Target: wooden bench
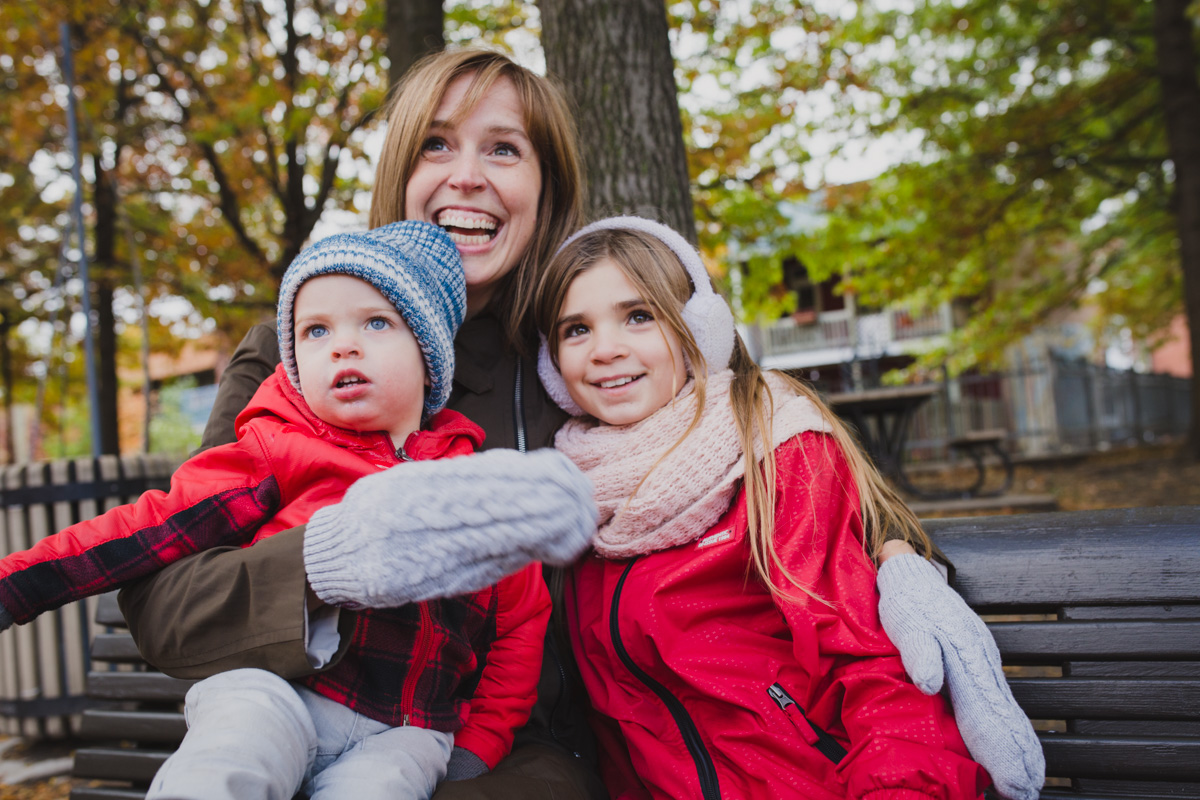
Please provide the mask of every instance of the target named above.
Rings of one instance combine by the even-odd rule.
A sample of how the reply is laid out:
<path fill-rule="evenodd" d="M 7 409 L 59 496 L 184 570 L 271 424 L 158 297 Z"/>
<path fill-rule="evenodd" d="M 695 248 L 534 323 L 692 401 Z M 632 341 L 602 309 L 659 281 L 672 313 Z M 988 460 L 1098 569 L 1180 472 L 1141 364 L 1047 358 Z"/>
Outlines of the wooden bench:
<path fill-rule="evenodd" d="M 1200 506 L 933 520 L 927 522 L 927 530 L 956 566 L 955 586 L 972 607 L 984 615 L 1006 615 L 989 623 L 1007 667 L 1015 669 L 1008 681 L 1018 702 L 1039 728 L 1050 779 L 1042 798 L 1200 798 Z"/>
<path fill-rule="evenodd" d="M 192 681 L 173 678 L 153 669 L 142 660 L 131 636 L 124 629 L 125 625 L 114 592 L 101 596 L 96 615 L 97 625 L 123 629 L 97 634 L 92 645 L 92 659 L 126 669 L 93 669 L 87 676 L 87 694 L 101 706 L 84 711 L 79 736 L 97 743 L 76 750 L 73 776 L 97 784 L 71 789 L 70 800 L 131 800 L 143 798 L 149 783 L 163 762 L 178 745 L 187 731 L 180 705 Z"/>
<path fill-rule="evenodd" d="M 985 616 L 1001 650 L 1015 697 L 1035 722 L 1046 753 L 1049 780 L 1042 796 L 1050 800 L 1118 800 L 1125 798 L 1200 800 L 1200 506 L 929 520 L 929 532 L 956 565 L 955 585 L 971 605 Z M 143 787 L 183 731 L 178 706 L 188 683 L 149 672 L 92 674 L 88 690 L 111 700 L 140 703 L 121 712 L 88 712 L 85 733 L 122 742 L 77 752 L 76 776 L 135 779 L 134 786 Z M 75 790 L 73 800 L 141 798 L 143 788 Z M 94 658 L 127 659 L 133 655 L 123 640 L 105 637 L 94 644 Z"/>

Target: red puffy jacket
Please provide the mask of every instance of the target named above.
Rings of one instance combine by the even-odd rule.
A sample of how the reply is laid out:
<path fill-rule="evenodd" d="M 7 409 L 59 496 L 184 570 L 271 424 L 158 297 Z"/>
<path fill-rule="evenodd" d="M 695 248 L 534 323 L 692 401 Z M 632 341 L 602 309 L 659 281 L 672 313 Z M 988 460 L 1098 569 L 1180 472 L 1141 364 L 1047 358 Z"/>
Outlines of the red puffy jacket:
<path fill-rule="evenodd" d="M 985 770 L 969 758 L 945 698 L 926 696 L 907 680 L 899 656 L 878 622 L 874 566 L 863 550 L 858 495 L 844 459 L 827 436 L 807 432 L 777 448 L 776 550 L 790 574 L 825 603 L 800 594 L 796 600 L 776 601 L 748 568 L 746 500 L 743 492 L 713 528 L 693 543 L 619 562 L 591 556 L 577 567 L 568 596 L 568 621 L 580 669 L 596 712 L 606 783 L 614 797 L 699 798 L 974 798 L 989 784 Z M 776 568 L 776 583 L 787 585 Z"/>
<path fill-rule="evenodd" d="M 280 368 L 264 382 L 237 421 L 239 441 L 202 452 L 181 465 L 172 478 L 170 493 L 148 491 L 134 504 L 119 507 L 39 541 L 32 549 L 0 559 L 0 602 L 19 623 L 68 602 L 117 587 L 197 551 L 221 545 L 245 544 L 305 523 L 315 510 L 337 502 L 356 479 L 401 463 L 387 433 L 357 433 L 329 425 L 315 416 Z M 354 612 L 354 629 L 348 651 L 336 665 L 301 681 L 316 691 L 379 721 L 457 732 L 454 741 L 493 767 L 510 749 L 514 730 L 527 720 L 535 696 L 550 602 L 538 565 L 534 565 L 478 593 L 397 607 Z M 459 413 L 445 410 L 405 441 L 405 451 L 414 461 L 470 454 L 483 439 L 483 430 Z"/>

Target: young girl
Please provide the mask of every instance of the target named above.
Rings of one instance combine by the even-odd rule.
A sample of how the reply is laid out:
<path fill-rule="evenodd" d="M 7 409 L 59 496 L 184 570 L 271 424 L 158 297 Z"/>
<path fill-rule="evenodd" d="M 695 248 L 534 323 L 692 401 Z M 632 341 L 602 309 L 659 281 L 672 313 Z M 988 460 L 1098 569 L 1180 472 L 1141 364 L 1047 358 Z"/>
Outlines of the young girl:
<path fill-rule="evenodd" d="M 539 372 L 551 396 L 576 417 L 557 436 L 556 445 L 592 479 L 601 513 L 594 555 L 579 563 L 567 592 L 568 626 L 597 720 L 606 782 L 613 797 L 976 798 L 989 783 L 987 773 L 969 757 L 944 697 L 925 695 L 907 680 L 899 656 L 878 622 L 873 556 L 891 529 L 929 550 L 919 523 L 857 450 L 849 434 L 809 388 L 779 373 L 760 371 L 737 338 L 729 309 L 714 292 L 696 252 L 674 231 L 644 219 L 626 217 L 595 222 L 570 239 L 551 262 L 539 288 L 536 315 L 545 338 Z"/>

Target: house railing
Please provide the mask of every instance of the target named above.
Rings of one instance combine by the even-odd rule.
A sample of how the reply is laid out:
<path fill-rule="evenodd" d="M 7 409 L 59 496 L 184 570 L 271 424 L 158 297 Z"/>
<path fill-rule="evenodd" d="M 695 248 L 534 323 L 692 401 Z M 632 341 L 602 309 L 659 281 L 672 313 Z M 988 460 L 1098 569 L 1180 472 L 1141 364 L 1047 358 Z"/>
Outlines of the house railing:
<path fill-rule="evenodd" d="M 756 332 L 761 345 L 761 357 L 780 356 L 832 348 L 853 348 L 864 354 L 876 354 L 884 351 L 891 342 L 901 342 L 940 335 L 949 332 L 943 314 L 936 310 L 915 317 L 908 312 L 900 310 L 890 310 L 878 313 L 851 315 L 848 311 L 827 312 L 812 316 L 802 323 L 790 318 L 765 326 L 760 326 Z"/>

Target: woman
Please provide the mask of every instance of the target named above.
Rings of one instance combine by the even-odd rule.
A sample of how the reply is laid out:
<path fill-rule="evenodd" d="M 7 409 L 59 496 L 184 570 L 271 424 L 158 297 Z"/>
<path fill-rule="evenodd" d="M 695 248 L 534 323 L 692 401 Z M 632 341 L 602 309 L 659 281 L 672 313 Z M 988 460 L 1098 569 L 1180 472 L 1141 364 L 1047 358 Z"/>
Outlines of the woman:
<path fill-rule="evenodd" d="M 370 214 L 371 227 L 410 217 L 445 226 L 460 248 L 466 272 L 469 315 L 456 340 L 455 387 L 449 406 L 481 425 L 488 435 L 483 447 L 546 448 L 566 417 L 539 386 L 533 356 L 536 337 L 529 314 L 539 270 L 582 218 L 582 178 L 572 123 L 560 93 L 548 82 L 495 53 L 466 50 L 432 55 L 410 71 L 394 96 Z M 204 677 L 218 670 L 249 666 L 264 668 L 291 679 L 336 661 L 345 642 L 332 633 L 325 644 L 321 631 L 340 615 L 314 597 L 305 580 L 302 527 L 247 549 L 199 554 L 123 592 L 122 606 L 143 655 L 162 670 L 181 677 Z M 529 724 L 519 733 L 512 754 L 492 769 L 467 753 L 454 753 L 449 778 L 434 798 L 581 798 L 605 796 L 594 771 L 591 738 L 582 716 L 583 697 L 552 619 L 537 701 Z M 262 325 L 250 331 L 227 368 L 204 442 L 206 446 L 233 439 L 233 418 L 278 361 L 274 332 Z M 928 591 L 908 593 L 900 615 L 908 624 L 925 617 L 962 624 L 945 609 L 920 607 Z M 982 650 L 974 629 L 962 633 L 962 640 L 973 653 Z M 553 596 L 561 596 L 558 574 L 547 572 Z M 915 552 L 904 542 L 890 542 L 888 552 Z M 978 705 L 988 706 L 991 697 L 971 695 Z M 274 590 L 247 592 L 248 583 Z"/>

